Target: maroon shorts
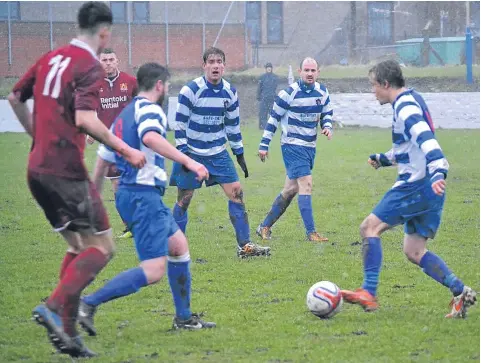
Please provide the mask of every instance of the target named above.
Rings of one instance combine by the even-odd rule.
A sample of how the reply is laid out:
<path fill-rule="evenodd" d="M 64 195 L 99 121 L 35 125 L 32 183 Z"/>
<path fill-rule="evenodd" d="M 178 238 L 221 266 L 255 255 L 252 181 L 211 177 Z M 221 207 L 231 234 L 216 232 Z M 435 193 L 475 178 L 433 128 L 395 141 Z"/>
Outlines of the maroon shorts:
<path fill-rule="evenodd" d="M 113 164 L 109 166 L 108 172 L 106 176 L 106 178 L 111 179 L 115 179 L 120 178 L 120 173 L 117 168 L 115 164 Z"/>
<path fill-rule="evenodd" d="M 103 232 L 110 229 L 108 217 L 100 196 L 97 191 L 93 183 L 88 180 L 76 180 L 28 171 L 27 179 L 29 187 L 34 198 L 41 207 L 50 223 L 56 231 L 61 231 L 65 229 L 86 234 L 94 234 Z"/>

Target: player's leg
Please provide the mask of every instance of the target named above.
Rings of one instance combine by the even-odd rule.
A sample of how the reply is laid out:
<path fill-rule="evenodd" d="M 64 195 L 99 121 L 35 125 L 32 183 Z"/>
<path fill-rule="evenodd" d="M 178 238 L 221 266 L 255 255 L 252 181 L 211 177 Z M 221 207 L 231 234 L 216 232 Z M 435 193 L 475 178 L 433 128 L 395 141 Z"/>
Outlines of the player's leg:
<path fill-rule="evenodd" d="M 61 265 L 59 275 L 59 279 L 62 279 L 69 264 L 76 258 L 83 248 L 82 243 L 81 237 L 78 233 L 70 232 L 73 234 L 68 238 L 68 244 L 69 246 L 63 259 Z M 67 238 L 64 237 L 65 241 Z"/>
<path fill-rule="evenodd" d="M 313 214 L 312 203 L 312 175 L 308 175 L 300 176 L 297 180 L 299 193 L 298 198 L 298 205 L 301 216 L 304 223 L 307 238 L 309 241 L 320 242 L 324 242 L 328 241 L 328 238 L 322 236 L 316 231 Z M 304 173 L 299 173 L 300 175 L 307 173 L 307 168 Z"/>
<path fill-rule="evenodd" d="M 185 235 L 186 232 L 186 228 L 188 221 L 188 208 L 193 197 L 194 193 L 194 189 L 183 189 L 179 187 L 177 189 L 177 202 L 174 206 L 173 211 L 173 216 L 176 222 L 181 230 Z"/>
<path fill-rule="evenodd" d="M 267 240 L 271 238 L 271 228 L 274 224 L 284 213 L 299 190 L 297 180 L 291 180 L 286 175 L 285 183 L 282 191 L 276 198 L 273 203 L 271 209 L 267 215 L 262 223 L 257 228 L 256 232 L 263 240 Z"/>
<path fill-rule="evenodd" d="M 111 165 L 108 170 L 106 177 L 108 179 L 110 179 L 112 188 L 114 195 L 114 200 L 116 194 L 118 190 L 120 178 L 120 174 L 116 166 L 117 165 Z M 127 225 L 125 221 L 121 220 L 124 225 L 124 229 L 119 237 L 122 238 L 132 238 L 132 234 Z"/>
<path fill-rule="evenodd" d="M 186 228 L 188 221 L 188 213 L 187 211 L 193 196 L 194 190 L 202 187 L 202 182 L 197 181 L 195 173 L 192 172 L 185 169 L 181 164 L 174 162 L 170 183 L 171 186 L 177 186 L 178 190 L 178 194 L 177 201 L 173 208 L 172 213 L 175 220 L 184 234 L 186 233 Z M 201 164 L 205 165 L 203 160 L 204 159 L 193 154 L 189 155 L 189 156 Z"/>
<path fill-rule="evenodd" d="M 475 303 L 476 299 L 476 292 L 462 282 L 452 271 L 447 265 L 444 260 L 437 255 L 426 248 L 428 237 L 433 238 L 439 223 L 439 219 L 436 212 L 432 212 L 414 218 L 406 223 L 405 228 L 406 232 L 404 240 L 404 252 L 409 261 L 421 267 L 424 273 L 451 290 L 453 297 L 451 303 L 451 312 L 445 317 L 450 318 L 465 318 L 466 314 L 467 308 Z"/>
<path fill-rule="evenodd" d="M 168 243 L 169 248 L 168 263 L 168 278 L 172 294 L 176 312 L 173 322 L 173 329 L 190 329 L 195 330 L 205 328 L 213 328 L 217 324 L 210 322 L 206 322 L 201 319 L 199 315 L 191 312 L 191 285 L 190 256 L 187 239 L 173 219 L 171 224 L 171 231 Z"/>
<path fill-rule="evenodd" d="M 248 218 L 243 198 L 243 191 L 240 182 L 236 180 L 236 182 L 221 184 L 221 186 L 229 200 L 228 203 L 229 216 L 235 231 L 238 247 L 237 253 L 239 257 L 245 257 L 266 255 L 270 255 L 270 247 L 260 246 L 251 242 L 250 237 L 250 230 Z"/>
<path fill-rule="evenodd" d="M 235 230 L 236 238 L 239 246 L 241 247 L 250 242 L 250 231 L 247 212 L 246 211 L 243 196 L 243 191 L 240 182 L 236 181 L 237 182 L 221 184 L 221 186 L 229 200 L 228 205 L 229 216 Z"/>
<path fill-rule="evenodd" d="M 342 292 L 344 300 L 349 303 L 359 304 L 366 311 L 373 311 L 378 308 L 377 297 L 377 290 L 379 282 L 379 276 L 382 264 L 382 257 L 381 234 L 391 227 L 377 216 L 372 213 L 365 218 L 360 227 L 360 232 L 362 240 L 362 247 L 364 278 L 362 287 L 354 291 L 344 290 Z"/>
<path fill-rule="evenodd" d="M 72 356 L 89 356 L 93 354 L 83 344 L 75 328 L 79 300 L 82 290 L 89 284 L 108 262 L 113 252 L 114 245 L 107 216 L 99 195 L 90 181 L 78 181 L 47 175 L 29 173 L 29 186 L 33 195 L 43 209 L 52 226 L 64 237 L 74 251 L 79 252 L 63 271 L 61 280 L 45 304 L 37 306 L 33 312 L 34 319 L 47 329 L 51 341 L 57 349 Z"/>
<path fill-rule="evenodd" d="M 128 224 L 133 226 L 134 239 L 137 253 L 141 262 L 139 266 L 120 273 L 95 292 L 82 298 L 79 320 L 82 327 L 91 335 L 96 335 L 93 319 L 97 309 L 100 305 L 115 299 L 130 295 L 138 291 L 145 286 L 156 283 L 161 279 L 165 272 L 167 249 L 167 242 L 169 230 L 167 224 L 171 217 L 170 211 L 162 202 L 160 192 L 153 190 L 128 190 L 121 188 L 118 192 L 116 198 L 116 206 L 121 216 Z"/>

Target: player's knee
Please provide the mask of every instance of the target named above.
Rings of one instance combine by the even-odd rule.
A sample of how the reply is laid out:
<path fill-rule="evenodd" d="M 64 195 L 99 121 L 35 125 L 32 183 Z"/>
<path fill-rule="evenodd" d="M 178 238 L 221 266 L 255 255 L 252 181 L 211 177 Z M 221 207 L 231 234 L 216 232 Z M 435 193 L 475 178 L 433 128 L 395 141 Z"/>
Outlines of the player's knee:
<path fill-rule="evenodd" d="M 284 189 L 282 192 L 283 197 L 288 200 L 289 200 L 295 197 L 296 193 L 297 194 L 299 190 L 299 188 L 297 184 L 296 185 L 292 185 L 284 188 Z"/>
<path fill-rule="evenodd" d="M 420 249 L 416 248 L 414 248 L 408 245 L 404 245 L 403 250 L 404 253 L 408 260 L 414 264 L 419 265 L 421 259 L 426 251 L 424 248 Z"/>
<path fill-rule="evenodd" d="M 240 183 L 236 183 L 232 188 L 231 197 L 230 199 L 235 202 L 239 203 L 243 203 L 243 191 L 241 186 Z"/>
<path fill-rule="evenodd" d="M 189 251 L 188 242 L 183 232 L 180 229 L 170 237 L 168 242 L 169 256 L 179 256 L 183 255 L 187 253 L 188 255 Z"/>
<path fill-rule="evenodd" d="M 157 283 L 161 280 L 164 275 L 166 270 L 165 265 L 166 257 L 162 257 L 151 260 L 142 262 L 141 266 L 147 279 L 148 284 L 153 284 Z"/>
<path fill-rule="evenodd" d="M 368 217 L 364 219 L 359 228 L 359 231 L 362 238 L 370 237 L 374 237 L 378 235 L 378 233 L 376 230 L 375 225 L 372 220 Z"/>
<path fill-rule="evenodd" d="M 187 190 L 179 189 L 178 198 L 178 204 L 182 209 L 187 210 L 190 204 L 193 197 L 193 193 L 195 193 L 191 190 Z"/>

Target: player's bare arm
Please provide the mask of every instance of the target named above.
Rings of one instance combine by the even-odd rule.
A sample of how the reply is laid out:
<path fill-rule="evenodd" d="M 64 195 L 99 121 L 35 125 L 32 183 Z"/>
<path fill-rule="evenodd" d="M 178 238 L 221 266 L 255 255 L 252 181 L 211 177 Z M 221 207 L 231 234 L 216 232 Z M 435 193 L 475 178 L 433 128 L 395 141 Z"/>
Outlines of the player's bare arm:
<path fill-rule="evenodd" d="M 159 154 L 169 159 L 179 163 L 185 166 L 189 170 L 197 174 L 197 179 L 200 181 L 209 178 L 209 174 L 207 168 L 203 165 L 195 161 L 189 157 L 184 153 L 180 152 L 177 148 L 170 144 L 165 138 L 155 131 L 149 131 L 143 136 L 142 141 L 145 145 L 153 150 Z"/>
<path fill-rule="evenodd" d="M 25 102 L 21 102 L 19 94 L 15 95 L 13 92 L 8 95 L 8 100 L 15 114 L 22 125 L 28 134 L 33 138 L 33 127 L 32 114 Z"/>
<path fill-rule="evenodd" d="M 105 178 L 112 163 L 109 162 L 105 160 L 100 157 L 98 157 L 95 166 L 93 175 L 92 180 L 99 194 L 101 194 L 102 193 L 103 185 Z"/>
<path fill-rule="evenodd" d="M 141 152 L 128 146 L 125 142 L 113 135 L 97 117 L 96 111 L 86 110 L 77 110 L 75 114 L 76 126 L 82 129 L 97 140 L 102 143 L 110 147 L 119 153 L 132 165 L 137 168 L 142 168 L 146 162 L 145 155 Z"/>

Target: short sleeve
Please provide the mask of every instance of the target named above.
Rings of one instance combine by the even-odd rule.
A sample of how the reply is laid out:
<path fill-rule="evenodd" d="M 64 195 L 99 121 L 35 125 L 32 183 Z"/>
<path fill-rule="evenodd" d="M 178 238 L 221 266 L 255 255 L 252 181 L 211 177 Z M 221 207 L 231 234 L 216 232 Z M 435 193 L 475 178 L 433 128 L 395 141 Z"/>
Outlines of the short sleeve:
<path fill-rule="evenodd" d="M 37 63 L 36 62 L 14 86 L 12 91 L 19 99 L 23 103 L 25 102 L 33 96 L 33 88 L 36 80 L 36 76 Z"/>
<path fill-rule="evenodd" d="M 76 85 L 75 92 L 75 110 L 97 110 L 101 107 L 99 94 L 104 74 L 103 68 L 97 60 L 88 66 L 81 69 L 75 78 Z"/>

